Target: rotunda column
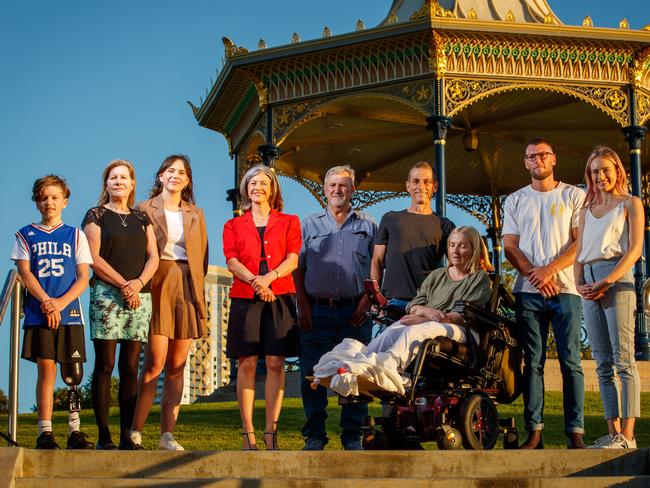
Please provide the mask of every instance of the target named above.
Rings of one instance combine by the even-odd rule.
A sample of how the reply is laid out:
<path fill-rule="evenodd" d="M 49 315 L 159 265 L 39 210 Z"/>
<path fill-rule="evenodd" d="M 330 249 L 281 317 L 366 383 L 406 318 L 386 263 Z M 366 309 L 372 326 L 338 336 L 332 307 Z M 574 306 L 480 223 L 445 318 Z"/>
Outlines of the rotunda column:
<path fill-rule="evenodd" d="M 637 359 L 650 360 L 650 333 L 644 311 L 642 290 L 646 274 L 642 262 L 641 258 L 634 266 L 635 285 L 637 296 L 636 352 Z M 641 186 L 641 144 L 647 132 L 647 128 L 643 126 L 632 125 L 622 129 L 625 138 L 628 143 L 630 151 L 630 166 L 632 189 L 632 194 L 642 199 Z M 645 241 L 646 247 L 648 244 L 648 209 L 645 209 L 646 229 Z M 632 110 L 634 112 L 635 93 L 631 92 Z M 645 250 L 646 260 L 648 257 L 648 250 Z M 632 121 L 635 122 L 635 116 Z"/>
<path fill-rule="evenodd" d="M 446 217 L 446 168 L 445 155 L 447 132 L 452 124 L 452 119 L 445 115 L 444 102 L 444 78 L 438 76 L 434 81 L 434 90 L 436 113 L 427 118 L 427 128 L 433 131 L 434 135 L 435 157 L 435 165 L 438 181 L 438 189 L 436 195 L 436 213 L 442 217 Z"/>
<path fill-rule="evenodd" d="M 265 166 L 273 166 L 273 161 L 279 157 L 281 153 L 281 149 L 274 144 L 273 135 L 273 108 L 269 105 L 266 110 L 266 144 L 261 145 L 257 148 L 260 155 Z"/>

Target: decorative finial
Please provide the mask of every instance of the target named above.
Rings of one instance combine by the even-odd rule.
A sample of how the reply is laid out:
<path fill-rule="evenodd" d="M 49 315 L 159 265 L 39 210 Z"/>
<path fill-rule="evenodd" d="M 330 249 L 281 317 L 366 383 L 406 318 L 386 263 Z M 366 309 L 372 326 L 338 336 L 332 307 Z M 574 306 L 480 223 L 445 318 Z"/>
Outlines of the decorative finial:
<path fill-rule="evenodd" d="M 509 10 L 506 16 L 506 21 L 509 22 L 515 22 L 516 20 L 514 13 L 513 14 L 512 10 Z"/>
<path fill-rule="evenodd" d="M 468 11 L 467 18 L 470 20 L 476 20 L 477 18 L 477 12 L 472 8 Z"/>
<path fill-rule="evenodd" d="M 264 39 L 260 38 L 259 42 L 258 43 L 258 49 L 266 49 L 267 47 L 266 43 Z"/>
<path fill-rule="evenodd" d="M 387 24 L 394 24 L 398 23 L 398 18 L 395 12 L 391 12 L 387 21 Z"/>
<path fill-rule="evenodd" d="M 365 26 L 363 21 L 360 18 L 356 23 L 356 31 L 358 32 L 364 30 L 365 30 Z"/>
<path fill-rule="evenodd" d="M 323 38 L 328 38 L 332 36 L 331 31 L 329 27 L 327 26 L 325 26 L 323 30 L 322 35 Z"/>
<path fill-rule="evenodd" d="M 583 19 L 582 26 L 585 27 L 593 27 L 593 22 L 592 18 L 588 15 Z"/>
<path fill-rule="evenodd" d="M 199 109 L 190 101 L 188 99 L 187 103 L 190 107 L 192 110 L 194 117 L 198 113 Z"/>
<path fill-rule="evenodd" d="M 622 29 L 629 29 L 629 23 L 626 18 L 623 18 L 619 23 L 619 28 Z"/>
<path fill-rule="evenodd" d="M 292 36 L 291 41 L 293 44 L 298 43 L 300 43 L 300 37 L 298 33 L 296 32 L 294 32 Z"/>
<path fill-rule="evenodd" d="M 550 13 L 546 15 L 544 19 L 544 24 L 553 24 L 555 23 L 555 19 Z"/>
<path fill-rule="evenodd" d="M 233 56 L 238 55 L 242 55 L 248 53 L 247 49 L 243 47 L 239 47 L 234 44 L 232 40 L 227 37 L 222 37 L 222 41 L 225 49 L 225 58 L 228 59 Z"/>

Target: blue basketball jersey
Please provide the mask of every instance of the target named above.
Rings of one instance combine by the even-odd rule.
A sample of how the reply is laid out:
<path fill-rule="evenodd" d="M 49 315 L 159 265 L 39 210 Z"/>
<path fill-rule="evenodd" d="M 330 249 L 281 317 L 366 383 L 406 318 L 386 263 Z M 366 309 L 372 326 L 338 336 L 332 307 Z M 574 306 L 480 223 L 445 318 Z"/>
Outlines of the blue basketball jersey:
<path fill-rule="evenodd" d="M 58 298 L 67 292 L 77 279 L 76 269 L 77 263 L 76 254 L 79 243 L 79 229 L 61 223 L 58 227 L 50 229 L 45 229 L 35 224 L 26 225 L 16 233 L 17 240 L 28 251 L 31 273 L 36 277 L 44 291 L 52 298 Z M 47 325 L 47 318 L 41 311 L 41 303 L 27 292 L 24 307 L 25 317 L 23 327 Z M 82 309 L 78 298 L 70 303 L 61 313 L 61 325 L 74 324 L 83 324 Z"/>

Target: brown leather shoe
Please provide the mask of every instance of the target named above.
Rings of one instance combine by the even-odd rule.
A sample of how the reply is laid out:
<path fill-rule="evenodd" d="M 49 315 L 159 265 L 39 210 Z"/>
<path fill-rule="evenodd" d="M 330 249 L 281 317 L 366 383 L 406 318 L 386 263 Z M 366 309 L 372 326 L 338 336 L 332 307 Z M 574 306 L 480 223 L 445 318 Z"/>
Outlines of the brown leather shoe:
<path fill-rule="evenodd" d="M 585 449 L 586 447 L 583 441 L 583 434 L 579 433 L 571 433 L 567 435 L 567 449 Z"/>
<path fill-rule="evenodd" d="M 530 432 L 527 439 L 524 443 L 519 446 L 519 449 L 543 449 L 542 431 L 540 430 Z"/>

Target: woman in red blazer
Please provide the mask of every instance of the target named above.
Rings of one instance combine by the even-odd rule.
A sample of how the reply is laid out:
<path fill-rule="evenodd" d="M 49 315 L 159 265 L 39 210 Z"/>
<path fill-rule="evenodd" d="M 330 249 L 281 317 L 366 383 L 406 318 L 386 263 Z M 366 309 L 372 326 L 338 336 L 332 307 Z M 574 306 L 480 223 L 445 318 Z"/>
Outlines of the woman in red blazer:
<path fill-rule="evenodd" d="M 225 225 L 223 235 L 224 252 L 228 268 L 235 277 L 230 293 L 231 302 L 227 336 L 227 356 L 238 360 L 237 392 L 243 428 L 242 449 L 257 450 L 252 417 L 255 392 L 255 375 L 258 357 L 264 355 L 267 372 L 265 388 L 266 404 L 266 427 L 264 433 L 265 448 L 277 450 L 277 427 L 284 391 L 284 357 L 297 355 L 297 322 L 295 304 L 295 287 L 291 273 L 297 267 L 301 241 L 300 224 L 297 216 L 282 214 L 283 204 L 279 182 L 273 170 L 260 164 L 247 171 L 239 185 L 244 215 L 229 220 Z"/>

